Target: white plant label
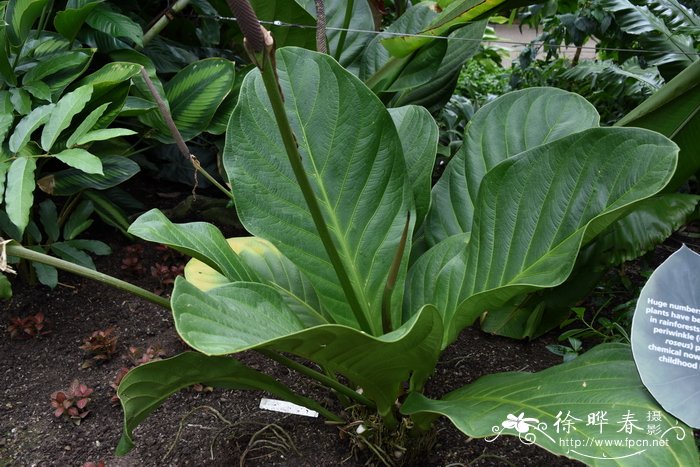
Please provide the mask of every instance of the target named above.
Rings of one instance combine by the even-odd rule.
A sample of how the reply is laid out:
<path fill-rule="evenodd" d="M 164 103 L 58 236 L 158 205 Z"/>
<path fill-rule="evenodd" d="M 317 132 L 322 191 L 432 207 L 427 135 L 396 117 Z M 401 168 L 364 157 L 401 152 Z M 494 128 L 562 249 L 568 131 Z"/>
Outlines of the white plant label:
<path fill-rule="evenodd" d="M 266 410 L 310 417 L 319 417 L 317 412 L 296 404 L 285 401 L 272 399 L 262 398 L 260 402 L 259 408 Z"/>

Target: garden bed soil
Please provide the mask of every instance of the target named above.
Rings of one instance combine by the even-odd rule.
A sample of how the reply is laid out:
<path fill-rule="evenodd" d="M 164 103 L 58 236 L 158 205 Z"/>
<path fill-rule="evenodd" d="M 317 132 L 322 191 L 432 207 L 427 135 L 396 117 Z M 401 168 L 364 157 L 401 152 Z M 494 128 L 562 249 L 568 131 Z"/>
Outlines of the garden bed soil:
<path fill-rule="evenodd" d="M 117 290 L 62 272 L 56 290 L 14 282 L 14 298 L 1 304 L 0 313 L 0 451 L 0 467 L 34 465 L 77 466 L 102 460 L 108 466 L 266 465 L 307 466 L 365 465 L 365 452 L 353 450 L 351 440 L 336 426 L 326 424 L 320 419 L 268 412 L 257 408 L 264 393 L 216 389 L 212 392 L 187 389 L 170 398 L 135 431 L 136 448 L 123 458 L 113 455 L 122 430 L 122 409 L 109 403 L 115 391 L 109 386 L 120 368 L 134 366 L 127 357 L 129 347 L 161 349 L 165 356 L 172 356 L 187 349 L 174 330 L 172 318 L 167 310 Z M 549 352 L 544 346 L 556 342 L 559 330 L 533 342 L 517 341 L 492 336 L 469 328 L 445 351 L 426 392 L 435 398 L 487 374 L 505 371 L 536 371 L 561 363 L 561 358 Z M 432 450 L 411 465 L 431 466 L 468 465 L 568 466 L 581 464 L 523 444 L 514 437 L 501 437 L 494 442 L 468 439 L 444 419 L 437 423 L 437 440 Z M 97 260 L 98 269 L 136 283 L 151 290 L 163 288 L 147 271 L 164 253 L 145 242 L 142 263 L 147 273 L 139 277 L 121 268 L 130 240 L 112 233 L 108 237 L 115 254 Z M 67 388 L 75 378 L 95 389 L 87 408 L 91 411 L 79 426 L 54 416 L 50 403 L 51 392 Z M 303 394 L 312 396 L 331 407 L 337 403 L 323 390 L 252 351 L 241 355 L 240 359 L 253 368 L 270 373 Z M 81 369 L 86 355 L 79 347 L 92 332 L 112 327 L 118 336 L 118 355 L 103 364 Z M 45 314 L 50 334 L 33 339 L 11 340 L 5 331 L 11 316 L 31 316 L 39 311 Z M 271 440 L 287 447 L 273 452 Z M 104 231 L 91 238 L 104 238 Z"/>

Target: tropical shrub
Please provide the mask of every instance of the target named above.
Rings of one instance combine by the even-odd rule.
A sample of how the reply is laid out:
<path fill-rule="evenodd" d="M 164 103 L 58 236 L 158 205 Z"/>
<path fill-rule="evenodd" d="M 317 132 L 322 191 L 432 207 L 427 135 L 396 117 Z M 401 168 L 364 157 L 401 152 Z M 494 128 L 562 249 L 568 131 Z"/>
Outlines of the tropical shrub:
<path fill-rule="evenodd" d="M 125 412 L 125 430 L 117 452 L 132 449 L 132 430 L 171 394 L 196 382 L 214 387 L 262 389 L 340 422 L 341 418 L 317 402 L 296 394 L 279 382 L 225 355 L 253 349 L 328 386 L 350 400 L 376 411 L 390 429 L 408 418 L 417 431 L 428 429 L 436 415 L 445 415 L 468 436 L 483 437 L 503 432 L 517 435 L 523 426 L 502 421 L 526 412 L 553 423 L 565 407 L 589 403 L 595 393 L 595 410 L 604 410 L 613 419 L 631 408 L 661 412 L 664 422 L 678 424 L 657 406 L 638 379 L 628 346 L 618 344 L 603 345 L 566 364 L 538 373 L 508 373 L 489 376 L 434 401 L 421 394 L 442 350 L 466 327 L 481 319 L 500 319 L 498 312 L 526 293 L 545 290 L 565 282 L 581 248 L 646 199 L 661 191 L 674 174 L 678 148 L 666 138 L 648 130 L 598 127 L 599 117 L 592 106 L 576 95 L 552 89 L 532 89 L 510 94 L 480 109 L 465 134 L 466 148 L 474 157 L 453 160 L 431 200 L 430 181 L 439 132 L 426 109 L 410 106 L 388 110 L 369 88 L 330 57 L 300 48 L 281 48 L 273 58 L 269 35 L 248 41 L 251 56 L 260 69 L 247 74 L 228 128 L 224 159 L 240 220 L 255 237 L 235 240 L 233 250 L 215 227 L 207 223 L 173 224 L 155 209 L 143 215 L 129 228 L 132 235 L 168 245 L 203 262 L 210 270 L 188 264 L 187 279 L 177 278 L 171 301 L 176 327 L 182 339 L 196 351 L 134 368 L 121 382 L 118 393 Z M 672 441 L 673 448 L 644 453 L 659 464 L 679 458 L 697 464 L 697 451 L 690 438 Z M 547 437 L 534 441 L 553 452 L 592 462 Z M 318 364 L 323 374 L 282 355 L 287 352 Z M 625 449 L 595 448 L 597 456 L 617 457 Z M 597 435 L 599 427 L 576 427 L 583 437 Z M 261 33 L 255 24 L 245 36 Z"/>

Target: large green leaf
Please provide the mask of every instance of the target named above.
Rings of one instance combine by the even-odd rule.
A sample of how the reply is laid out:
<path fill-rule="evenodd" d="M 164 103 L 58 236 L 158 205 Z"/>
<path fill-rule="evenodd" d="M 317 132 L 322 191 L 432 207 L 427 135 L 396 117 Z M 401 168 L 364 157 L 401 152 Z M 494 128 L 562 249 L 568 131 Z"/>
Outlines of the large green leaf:
<path fill-rule="evenodd" d="M 433 113 L 439 112 L 452 95 L 456 87 L 458 78 L 464 63 L 478 51 L 486 24 L 486 20 L 471 23 L 452 32 L 446 40 L 441 41 L 444 45 L 440 46 L 445 50 L 438 61 L 426 66 L 434 69 L 434 77 L 421 85 L 404 89 L 397 93 L 390 102 L 390 106 L 401 106 L 411 104 L 424 106 Z M 434 48 L 436 43 L 428 44 L 425 49 Z M 415 57 L 419 57 L 424 48 L 415 53 Z M 412 55 L 411 64 L 414 59 Z"/>
<path fill-rule="evenodd" d="M 221 273 L 232 281 L 249 281 L 257 279 L 257 275 L 243 263 L 236 253 L 232 250 L 219 230 L 211 224 L 199 222 L 184 224 L 173 224 L 158 209 L 153 209 L 142 215 L 129 227 L 129 233 L 148 241 L 164 244 L 195 258 L 203 262 Z"/>
<path fill-rule="evenodd" d="M 470 324 L 487 309 L 485 325 L 493 331 L 493 323 L 508 324 L 512 309 L 498 309 L 515 297 L 537 289 L 558 286 L 569 276 L 580 248 L 641 201 L 659 192 L 669 180 L 675 167 L 677 147 L 663 136 L 640 129 L 628 129 L 624 132 L 611 128 L 594 128 L 536 147 L 502 162 L 489 172 L 482 182 L 475 207 L 473 226 L 467 248 L 446 247 L 425 260 L 436 263 L 420 265 L 426 271 L 438 271 L 450 296 L 442 299 L 447 303 L 454 304 L 453 292 L 459 296 L 460 305 L 456 308 L 442 308 L 446 329 L 444 345 L 452 341 L 463 327 Z M 431 290 L 441 291 L 441 286 L 427 282 L 425 274 L 415 273 L 416 287 L 423 282 L 429 290 L 422 295 L 412 291 L 412 312 L 416 311 L 425 303 L 436 303 Z M 457 282 L 462 275 L 465 279 L 461 285 Z"/>
<path fill-rule="evenodd" d="M 70 149 L 66 149 L 57 154 L 54 155 L 57 159 L 72 167 L 76 168 L 86 173 L 103 175 L 102 162 L 100 158 L 81 148 L 74 148 Z"/>
<path fill-rule="evenodd" d="M 90 99 L 93 89 L 91 85 L 85 85 L 80 87 L 73 91 L 64 95 L 55 105 L 47 123 L 44 127 L 41 137 L 41 147 L 48 152 L 59 137 L 60 133 L 69 126 L 74 116 L 82 110 Z"/>
<path fill-rule="evenodd" d="M 48 121 L 56 104 L 49 104 L 43 106 L 37 107 L 19 121 L 9 139 L 9 148 L 11 152 L 16 153 L 22 150 L 27 144 L 33 132 Z"/>
<path fill-rule="evenodd" d="M 67 7 L 65 10 L 57 12 L 54 18 L 54 25 L 57 31 L 71 41 L 73 41 L 87 18 L 94 8 L 105 0 L 98 0 L 77 6 L 77 8 L 73 8 Z"/>
<path fill-rule="evenodd" d="M 143 32 L 139 24 L 128 17 L 114 11 L 105 4 L 101 4 L 89 13 L 86 18 L 86 23 L 95 29 L 113 37 L 127 39 L 134 42 L 138 46 L 143 47 Z"/>
<path fill-rule="evenodd" d="M 658 133 L 637 129 L 593 128 L 534 148 L 504 161 L 489 172 L 484 179 L 477 200 L 471 237 L 466 256 L 468 274 L 464 286 L 465 299 L 449 328 L 447 342 L 451 341 L 465 324 L 471 323 L 476 316 L 487 310 L 486 320 L 504 320 L 504 315 L 496 308 L 514 297 L 539 288 L 549 288 L 561 284 L 571 272 L 579 249 L 619 218 L 633 209 L 638 202 L 656 194 L 667 184 L 675 169 L 678 147 Z"/>
<path fill-rule="evenodd" d="M 103 190 L 113 187 L 127 180 L 137 173 L 140 169 L 137 163 L 123 156 L 108 156 L 101 158 L 103 174 L 88 174 L 81 170 L 73 168 L 47 175 L 38 180 L 37 184 L 41 190 L 48 194 L 58 196 L 69 196 L 88 188 Z"/>
<path fill-rule="evenodd" d="M 664 191 L 670 192 L 675 191 L 700 169 L 700 157 L 697 157 L 697 150 L 700 143 L 700 133 L 696 130 L 700 124 L 700 61 L 696 61 L 693 65 L 687 68 L 618 122 L 616 126 L 625 126 L 646 128 L 661 133 L 673 140 L 680 148 L 679 161 L 675 176 Z"/>
<path fill-rule="evenodd" d="M 373 333 L 380 333 L 382 298 L 392 260 L 397 251 L 412 203 L 401 144 L 392 120 L 382 103 L 357 79 L 328 56 L 296 48 L 278 49 L 277 64 L 287 114 L 295 133 L 305 168 L 347 275 Z M 240 219 L 248 231 L 270 241 L 312 281 L 324 307 L 338 324 L 358 326 L 336 274 L 332 267 L 291 168 L 259 73 L 255 70 L 246 76 L 241 91 L 238 106 L 231 117 L 224 154 L 224 164 L 231 181 Z M 396 306 L 395 319 L 400 311 Z"/>
<path fill-rule="evenodd" d="M 2 90 L 4 91 L 0 91 L 0 146 L 4 143 L 6 137 L 14 121 L 14 117 L 13 106 L 11 100 L 9 91 Z"/>
<path fill-rule="evenodd" d="M 339 57 L 339 61 L 342 66 L 355 74 L 359 73 L 359 61 L 366 45 L 373 36 L 364 31 L 373 31 L 375 28 L 373 15 L 367 0 L 354 0 L 353 9 L 350 15 L 350 20 L 347 26 L 348 31 L 343 33 L 342 29 L 346 28 L 345 21 L 348 2 L 344 0 L 324 0 L 327 30 L 326 35 L 329 53 L 335 57 Z M 298 3 L 302 4 L 310 14 L 316 17 L 315 0 L 297 0 Z M 338 50 L 340 44 L 341 36 L 345 37 L 342 46 L 342 50 Z"/>
<path fill-rule="evenodd" d="M 296 315 L 288 308 L 275 290 L 267 285 L 241 282 L 213 289 L 205 294 L 182 278 L 177 278 L 172 298 L 172 306 L 178 333 L 192 347 L 206 354 L 217 355 L 232 353 L 254 348 L 269 348 L 295 354 L 315 362 L 327 370 L 340 373 L 362 388 L 365 396 L 376 402 L 379 414 L 386 415 L 391 411 L 403 381 L 413 378 L 414 385 L 421 386 L 433 370 L 439 353 L 442 328 L 440 318 L 434 307 L 425 307 L 411 320 L 394 332 L 378 337 L 373 337 L 361 331 L 341 325 L 323 325 L 305 329 Z"/>
<path fill-rule="evenodd" d="M 359 77 L 365 81 L 380 71 L 391 59 L 389 52 L 381 45 L 380 41 L 385 38 L 391 37 L 396 34 L 415 34 L 422 30 L 437 16 L 437 12 L 431 6 L 426 3 L 419 3 L 409 9 L 400 17 L 389 25 L 383 32 L 378 34 L 368 43 L 363 52 L 360 67 Z M 383 75 L 390 75 L 382 85 L 377 88 L 385 89 L 393 82 L 401 71 L 401 67 L 392 69 L 390 74 L 388 70 L 381 71 Z M 433 75 L 436 70 L 425 70 L 425 75 L 429 76 Z"/>
<path fill-rule="evenodd" d="M 616 222 L 606 234 L 601 236 L 600 243 L 605 246 L 601 256 L 609 265 L 616 265 L 639 257 L 664 241 L 674 232 L 686 224 L 697 208 L 700 196 L 680 193 L 671 193 L 648 199 L 638 205 L 633 212 Z"/>
<path fill-rule="evenodd" d="M 11 45 L 15 47 L 21 46 L 27 38 L 30 30 L 35 21 L 39 18 L 42 12 L 49 2 L 46 0 L 10 0 L 7 4 L 5 11 L 5 20 L 7 23 L 6 33 Z"/>
<path fill-rule="evenodd" d="M 481 181 L 488 171 L 504 160 L 531 148 L 598 125 L 599 117 L 594 107 L 579 95 L 552 88 L 533 88 L 506 94 L 483 108 L 475 114 L 466 132 L 464 144 L 448 165 L 432 192 L 432 205 L 425 224 L 426 238 L 431 246 L 453 235 L 470 231 L 473 217 L 474 207 Z"/>
<path fill-rule="evenodd" d="M 231 91 L 234 80 L 234 70 L 233 63 L 225 59 L 213 58 L 199 61 L 192 64 L 181 70 L 165 85 L 165 91 L 174 122 L 185 140 L 189 140 L 206 129 L 219 106 Z M 159 130 L 158 139 L 164 142 L 172 142 L 173 140 L 161 116 L 156 110 L 139 118 L 145 123 L 153 126 Z"/>
<path fill-rule="evenodd" d="M 34 172 L 36 169 L 36 159 L 32 157 L 19 157 L 12 162 L 7 173 L 7 184 L 5 200 L 5 204 L 6 212 L 10 220 L 17 228 L 21 234 L 29 223 L 29 217 L 34 198 L 33 194 L 35 186 Z"/>
<path fill-rule="evenodd" d="M 116 455 L 124 455 L 134 447 L 132 436 L 133 430 L 151 413 L 156 409 L 172 394 L 191 385 L 200 383 L 217 388 L 262 390 L 297 404 L 315 409 L 319 406 L 312 400 L 298 395 L 271 377 L 250 368 L 231 358 L 207 356 L 192 352 L 187 352 L 168 359 L 152 362 L 133 369 L 125 376 L 119 386 L 118 393 L 124 412 L 124 431 L 116 451 Z"/>
<path fill-rule="evenodd" d="M 95 51 L 94 49 L 74 49 L 74 50 L 55 53 L 42 59 L 35 67 L 30 69 L 23 78 L 23 82 L 32 83 L 39 81 L 43 82 L 48 85 L 51 92 L 54 97 L 60 94 L 67 86 L 84 73 L 88 66 Z"/>
<path fill-rule="evenodd" d="M 646 390 L 638 376 L 629 347 L 622 344 L 605 344 L 597 347 L 570 362 L 536 373 L 512 372 L 485 376 L 473 383 L 448 394 L 440 400 L 431 400 L 417 393 L 410 394 L 402 407 L 401 412 L 408 415 L 438 414 L 446 416 L 460 430 L 468 436 L 493 441 L 501 435 L 517 436 L 526 444 L 534 443 L 558 455 L 564 455 L 594 466 L 672 466 L 698 466 L 698 454 L 691 429 L 663 411 Z"/>
<path fill-rule="evenodd" d="M 227 239 L 228 244 L 243 261 L 266 283 L 278 291 L 287 305 L 299 318 L 306 327 L 328 323 L 322 312 L 317 295 L 310 282 L 292 262 L 281 254 L 270 242 L 256 237 L 239 237 Z M 232 283 L 226 277 L 199 260 L 193 259 L 186 264 L 184 271 L 185 278 L 201 290 L 206 291 L 212 288 Z"/>
<path fill-rule="evenodd" d="M 428 27 L 416 35 L 394 37 L 383 39 L 382 43 L 394 57 L 404 57 L 416 50 L 434 41 L 434 37 L 447 35 L 453 29 L 478 20 L 487 18 L 500 9 L 517 6 L 523 6 L 527 3 L 517 0 L 459 0 L 452 3 L 436 17 L 432 20 Z"/>
<path fill-rule="evenodd" d="M 432 174 L 437 151 L 438 137 L 438 127 L 434 119 L 424 107 L 407 106 L 388 110 L 397 129 L 402 146 L 406 163 L 408 179 L 413 191 L 413 196 L 416 208 L 416 229 L 421 225 L 430 205 L 430 193 L 432 182 Z"/>

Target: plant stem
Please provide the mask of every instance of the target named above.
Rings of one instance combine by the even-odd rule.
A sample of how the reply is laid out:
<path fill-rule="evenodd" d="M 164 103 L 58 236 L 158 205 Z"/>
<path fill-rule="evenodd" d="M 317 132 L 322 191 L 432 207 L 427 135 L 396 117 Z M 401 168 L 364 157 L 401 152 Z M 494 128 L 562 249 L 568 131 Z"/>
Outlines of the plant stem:
<path fill-rule="evenodd" d="M 315 7 L 317 15 L 316 42 L 318 52 L 326 54 L 328 53 L 327 45 L 326 30 L 326 20 L 325 11 L 324 0 L 315 0 Z"/>
<path fill-rule="evenodd" d="M 342 384 L 335 379 L 307 367 L 285 356 L 273 351 L 265 349 L 255 349 L 260 353 L 275 361 L 276 361 L 287 367 L 318 381 L 324 385 L 333 389 L 339 393 L 352 399 L 361 404 L 370 408 L 376 409 L 376 405 L 369 399 L 348 387 Z"/>
<path fill-rule="evenodd" d="M 340 61 L 340 57 L 343 51 L 347 34 L 347 30 L 350 25 L 352 13 L 354 9 L 354 0 L 347 0 L 345 14 L 342 29 L 340 33 L 339 38 L 334 55 L 334 58 L 338 61 Z"/>
<path fill-rule="evenodd" d="M 141 75 L 145 82 L 150 92 L 157 104 L 161 114 L 173 137 L 182 155 L 191 162 L 197 173 L 201 174 L 217 188 L 233 201 L 234 199 L 233 194 L 214 179 L 201 165 L 196 157 L 189 150 L 181 134 L 175 124 L 169 109 L 159 94 L 148 74 L 145 68 L 141 66 Z"/>
<path fill-rule="evenodd" d="M 6 251 L 8 255 L 13 256 L 43 264 L 103 283 L 124 291 L 128 292 L 170 310 L 170 303 L 168 299 L 161 297 L 133 284 L 121 280 L 108 275 L 70 262 L 28 249 L 15 242 L 6 245 Z"/>
<path fill-rule="evenodd" d="M 177 2 L 165 10 L 160 17 L 147 32 L 143 35 L 143 48 L 168 25 L 172 20 L 174 14 L 179 12 L 187 6 L 190 2 L 190 0 L 178 0 Z"/>
<path fill-rule="evenodd" d="M 274 44 L 270 43 L 262 53 L 263 57 L 261 61 L 256 63 L 261 70 L 262 77 L 290 163 L 319 235 L 330 261 L 333 266 L 350 307 L 362 331 L 374 335 L 372 327 L 367 319 L 330 233 L 317 199 L 302 162 L 302 157 L 300 153 L 284 107 L 284 102 L 277 78 L 276 71 L 273 67 L 274 61 Z M 251 58 L 256 62 L 256 55 L 251 52 Z"/>

